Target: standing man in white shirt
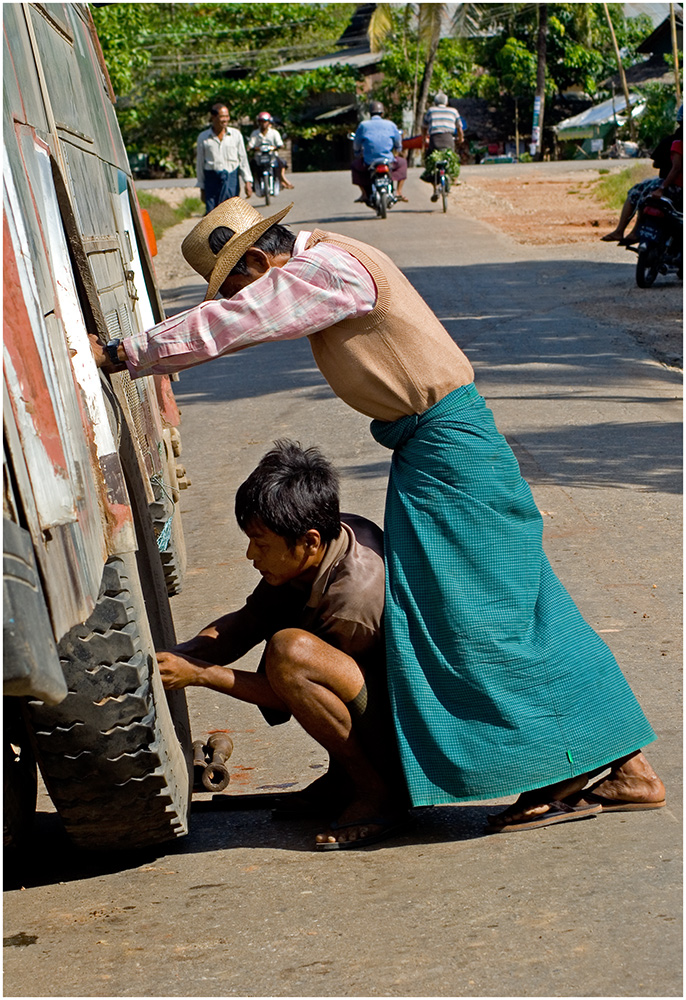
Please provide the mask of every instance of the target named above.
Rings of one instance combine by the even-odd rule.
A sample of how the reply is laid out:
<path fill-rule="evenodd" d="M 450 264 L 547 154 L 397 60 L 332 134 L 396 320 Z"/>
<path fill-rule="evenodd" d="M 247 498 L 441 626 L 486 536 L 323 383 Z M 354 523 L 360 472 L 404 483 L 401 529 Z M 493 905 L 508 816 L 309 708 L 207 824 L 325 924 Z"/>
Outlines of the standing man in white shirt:
<path fill-rule="evenodd" d="M 228 198 L 239 196 L 240 176 L 244 180 L 246 198 L 251 197 L 253 192 L 253 180 L 242 135 L 237 129 L 229 127 L 229 110 L 224 104 L 214 104 L 210 112 L 210 126 L 199 134 L 197 141 L 197 180 L 201 198 L 206 206 L 206 215 Z"/>

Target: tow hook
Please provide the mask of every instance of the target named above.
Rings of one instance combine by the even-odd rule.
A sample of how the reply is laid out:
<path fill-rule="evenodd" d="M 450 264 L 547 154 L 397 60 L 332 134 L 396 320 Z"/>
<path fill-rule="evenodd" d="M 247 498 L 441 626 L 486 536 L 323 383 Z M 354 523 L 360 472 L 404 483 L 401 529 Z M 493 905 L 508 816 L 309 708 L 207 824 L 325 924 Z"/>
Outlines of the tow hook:
<path fill-rule="evenodd" d="M 206 744 L 201 740 L 193 741 L 194 791 L 222 792 L 228 785 L 230 780 L 230 773 L 226 764 L 233 751 L 233 742 L 226 732 L 213 732 L 209 737 Z"/>

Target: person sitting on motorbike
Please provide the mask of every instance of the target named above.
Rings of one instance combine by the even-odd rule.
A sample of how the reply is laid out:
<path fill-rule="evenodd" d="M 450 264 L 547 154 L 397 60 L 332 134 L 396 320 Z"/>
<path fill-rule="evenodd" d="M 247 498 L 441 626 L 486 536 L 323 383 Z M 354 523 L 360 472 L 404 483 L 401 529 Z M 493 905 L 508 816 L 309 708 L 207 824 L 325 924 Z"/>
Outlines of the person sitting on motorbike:
<path fill-rule="evenodd" d="M 682 129 L 683 105 L 681 105 L 677 114 L 677 120 L 679 124 L 679 128 L 673 139 L 670 152 L 671 162 L 671 169 L 655 192 L 656 197 L 667 197 L 673 202 L 678 211 L 682 211 L 683 187 L 683 148 Z"/>
<path fill-rule="evenodd" d="M 352 182 L 360 188 L 361 195 L 356 202 L 368 202 L 371 192 L 371 184 L 368 166 L 376 159 L 394 157 L 390 176 L 397 185 L 397 199 L 406 203 L 408 199 L 401 192 L 407 176 L 407 161 L 402 155 L 395 157 L 394 153 L 402 153 L 402 136 L 396 125 L 383 117 L 385 112 L 383 104 L 378 101 L 372 101 L 369 106 L 370 119 L 360 122 L 354 136 L 353 148 L 354 156 L 351 166 Z"/>
<path fill-rule="evenodd" d="M 429 154 L 435 150 L 449 149 L 455 151 L 456 138 L 458 143 L 462 143 L 464 137 L 461 117 L 458 110 L 448 105 L 448 98 L 445 93 L 440 92 L 435 95 L 434 106 L 428 109 L 424 117 L 422 128 L 422 134 L 428 143 L 425 153 Z M 439 194 L 434 183 L 434 190 L 431 198 L 432 202 L 438 201 Z"/>
<path fill-rule="evenodd" d="M 616 242 L 624 246 L 638 242 L 644 206 L 649 198 L 661 196 L 665 187 L 681 187 L 681 181 L 677 186 L 667 180 L 673 169 L 673 157 L 674 143 L 682 141 L 682 107 L 680 107 L 676 118 L 678 127 L 675 132 L 662 138 L 652 155 L 653 165 L 659 172 L 658 177 L 641 181 L 630 189 L 621 211 L 619 220 L 615 229 L 600 239 L 605 242 Z M 625 236 L 626 227 L 635 214 L 636 218 L 632 231 Z"/>
<path fill-rule="evenodd" d="M 273 118 L 269 112 L 263 111 L 258 114 L 256 121 L 257 127 L 251 134 L 247 146 L 248 154 L 253 153 L 263 145 L 269 145 L 277 149 L 283 148 L 284 144 L 279 132 L 273 125 Z M 294 187 L 287 179 L 285 173 L 287 164 L 283 158 L 276 156 L 279 166 L 281 186 L 290 190 Z M 254 157 L 249 157 L 254 178 L 258 176 Z"/>

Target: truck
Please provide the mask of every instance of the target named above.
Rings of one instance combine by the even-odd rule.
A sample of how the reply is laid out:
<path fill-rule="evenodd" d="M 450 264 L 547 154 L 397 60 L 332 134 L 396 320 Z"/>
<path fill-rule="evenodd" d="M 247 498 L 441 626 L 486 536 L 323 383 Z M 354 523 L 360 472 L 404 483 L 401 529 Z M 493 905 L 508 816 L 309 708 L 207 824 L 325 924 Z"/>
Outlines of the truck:
<path fill-rule="evenodd" d="M 193 767 L 188 715 L 184 692 L 164 692 L 154 651 L 175 643 L 170 598 L 181 588 L 186 559 L 178 497 L 188 482 L 180 463 L 180 420 L 169 376 L 130 377 L 127 371 L 106 376 L 94 363 L 89 334 L 103 343 L 165 319 L 153 268 L 154 232 L 139 205 L 115 110 L 116 100 L 87 3 L 15 3 L 3 5 L 4 155 L 3 159 L 4 329 L 3 439 L 4 843 L 12 851 L 26 844 L 36 806 L 38 772 L 73 845 L 86 850 L 132 849 L 162 843 L 188 833 Z"/>

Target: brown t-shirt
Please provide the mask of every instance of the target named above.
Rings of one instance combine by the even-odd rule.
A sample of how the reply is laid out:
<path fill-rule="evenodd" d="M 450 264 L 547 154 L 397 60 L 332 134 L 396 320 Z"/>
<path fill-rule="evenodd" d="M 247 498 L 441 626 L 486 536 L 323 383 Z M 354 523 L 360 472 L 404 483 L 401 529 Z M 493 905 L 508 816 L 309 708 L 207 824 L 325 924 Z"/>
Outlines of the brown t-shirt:
<path fill-rule="evenodd" d="M 385 594 L 385 575 L 383 557 L 383 531 L 367 518 L 352 514 L 341 514 L 342 530 L 338 538 L 330 543 L 312 586 L 304 590 L 295 583 L 274 587 L 262 580 L 246 601 L 246 607 L 254 618 L 259 639 L 267 640 L 283 628 L 300 628 L 313 634 L 356 660 L 365 677 L 376 671 L 385 676 L 385 649 L 382 622 Z M 289 714 L 262 708 L 265 719 L 272 725 L 288 720 Z M 264 669 L 262 660 L 258 669 Z"/>

